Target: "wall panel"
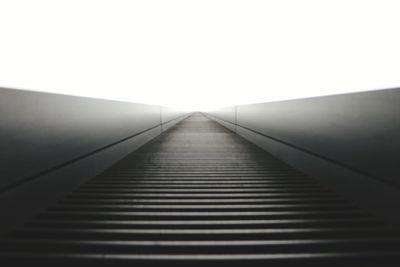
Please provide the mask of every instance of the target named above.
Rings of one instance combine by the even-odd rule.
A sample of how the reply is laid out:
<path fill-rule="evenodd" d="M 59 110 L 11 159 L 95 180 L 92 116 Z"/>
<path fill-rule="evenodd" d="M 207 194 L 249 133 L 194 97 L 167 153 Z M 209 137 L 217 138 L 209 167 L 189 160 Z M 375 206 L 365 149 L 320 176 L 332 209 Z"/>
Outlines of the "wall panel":
<path fill-rule="evenodd" d="M 296 168 L 316 178 L 326 185 L 346 195 L 359 203 L 365 208 L 379 215 L 395 225 L 400 223 L 400 216 L 397 211 L 397 204 L 400 200 L 400 89 L 390 89 L 304 99 L 236 106 L 236 125 L 231 127 L 235 132 Z M 209 116 L 218 122 L 226 124 L 226 107 L 222 110 L 211 112 Z"/>
<path fill-rule="evenodd" d="M 170 108 L 157 106 L 55 94 L 0 88 L 0 214 L 7 214 L 0 222 L 0 233 L 18 224 L 37 211 L 44 208 L 64 194 L 70 192 L 86 180 L 96 175 L 144 144 L 185 118 L 184 113 Z"/>

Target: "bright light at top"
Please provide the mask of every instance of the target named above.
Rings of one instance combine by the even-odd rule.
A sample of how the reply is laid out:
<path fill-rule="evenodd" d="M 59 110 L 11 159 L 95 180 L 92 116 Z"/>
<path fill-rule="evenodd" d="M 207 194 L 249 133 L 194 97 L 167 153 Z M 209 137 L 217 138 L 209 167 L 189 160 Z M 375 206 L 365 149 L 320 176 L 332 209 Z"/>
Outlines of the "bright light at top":
<path fill-rule="evenodd" d="M 301 1 L 202 0 L 162 1 L 77 0 L 59 1 L 2 0 L 0 4 L 0 86 L 145 103 L 160 104 L 194 110 L 199 110 L 235 104 L 251 103 L 400 86 L 400 37 L 398 33 L 400 22 L 400 6 L 398 1 L 369 0 Z"/>

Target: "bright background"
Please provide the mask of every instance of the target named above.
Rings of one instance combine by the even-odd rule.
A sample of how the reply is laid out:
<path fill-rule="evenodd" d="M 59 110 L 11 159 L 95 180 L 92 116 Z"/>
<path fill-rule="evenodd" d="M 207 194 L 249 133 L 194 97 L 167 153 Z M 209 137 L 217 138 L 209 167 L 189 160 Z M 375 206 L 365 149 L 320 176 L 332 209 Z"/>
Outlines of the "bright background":
<path fill-rule="evenodd" d="M 203 110 L 227 105 L 270 101 L 365 90 L 395 87 L 400 85 L 400 1 L 336 0 L 329 1 L 317 0 L 236 1 L 200 0 L 196 1 L 108 0 L 47 0 L 0 0 L 0 86 L 127 101 L 175 106 L 192 110 Z"/>

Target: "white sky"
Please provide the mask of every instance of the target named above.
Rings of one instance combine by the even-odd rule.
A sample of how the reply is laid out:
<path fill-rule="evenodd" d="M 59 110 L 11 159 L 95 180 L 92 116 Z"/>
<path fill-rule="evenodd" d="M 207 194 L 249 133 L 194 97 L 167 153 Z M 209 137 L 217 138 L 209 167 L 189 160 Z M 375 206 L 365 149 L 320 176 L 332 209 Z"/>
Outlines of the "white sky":
<path fill-rule="evenodd" d="M 234 1 L 203 0 L 161 1 L 145 0 L 141 1 L 61 0 L 0 0 L 0 86 L 145 103 L 159 104 L 197 110 L 237 104 L 261 102 L 364 90 L 395 87 L 400 85 L 400 1 L 336 0 L 328 1 L 318 0 Z"/>

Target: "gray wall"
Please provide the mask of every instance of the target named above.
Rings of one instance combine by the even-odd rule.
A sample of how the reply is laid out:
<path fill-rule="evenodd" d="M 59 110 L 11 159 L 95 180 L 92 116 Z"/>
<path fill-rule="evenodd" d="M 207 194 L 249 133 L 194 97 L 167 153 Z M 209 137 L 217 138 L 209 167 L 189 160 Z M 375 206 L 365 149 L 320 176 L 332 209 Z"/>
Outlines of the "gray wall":
<path fill-rule="evenodd" d="M 214 111 L 212 114 L 217 122 L 221 124 L 227 128 L 233 131 L 236 131 L 236 112 L 237 107 L 235 106 L 231 106 L 233 107 L 225 107 Z"/>
<path fill-rule="evenodd" d="M 62 95 L 0 88 L 0 212 L 8 211 L 10 205 L 15 206 L 21 206 L 21 210 L 26 208 L 35 209 L 42 207 L 62 193 L 70 191 L 86 179 L 91 177 L 102 171 L 126 155 L 160 134 L 162 130 L 166 130 L 187 116 L 178 110 L 164 107 Z"/>
<path fill-rule="evenodd" d="M 230 129 L 236 127 L 236 132 L 292 165 L 320 179 L 328 179 L 327 183 L 336 187 L 350 195 L 365 194 L 365 198 L 375 198 L 376 203 L 386 197 L 385 192 L 391 191 L 394 195 L 385 202 L 393 201 L 399 193 L 400 180 L 399 176 L 400 172 L 399 156 L 400 146 L 400 89 L 383 90 L 328 96 L 286 101 L 236 106 L 236 120 L 234 114 L 235 108 L 230 107 L 230 113 L 226 113 L 227 109 L 210 113 L 213 118 L 228 124 Z M 333 168 L 340 171 L 339 177 L 332 177 Z M 351 175 L 364 178 L 352 180 Z M 331 176 L 329 179 L 321 177 Z M 370 202 L 367 206 L 372 207 Z"/>
<path fill-rule="evenodd" d="M 166 131 L 170 128 L 176 124 L 176 123 L 175 119 L 178 118 L 184 114 L 180 109 L 168 107 L 161 107 L 161 109 L 162 131 Z"/>

